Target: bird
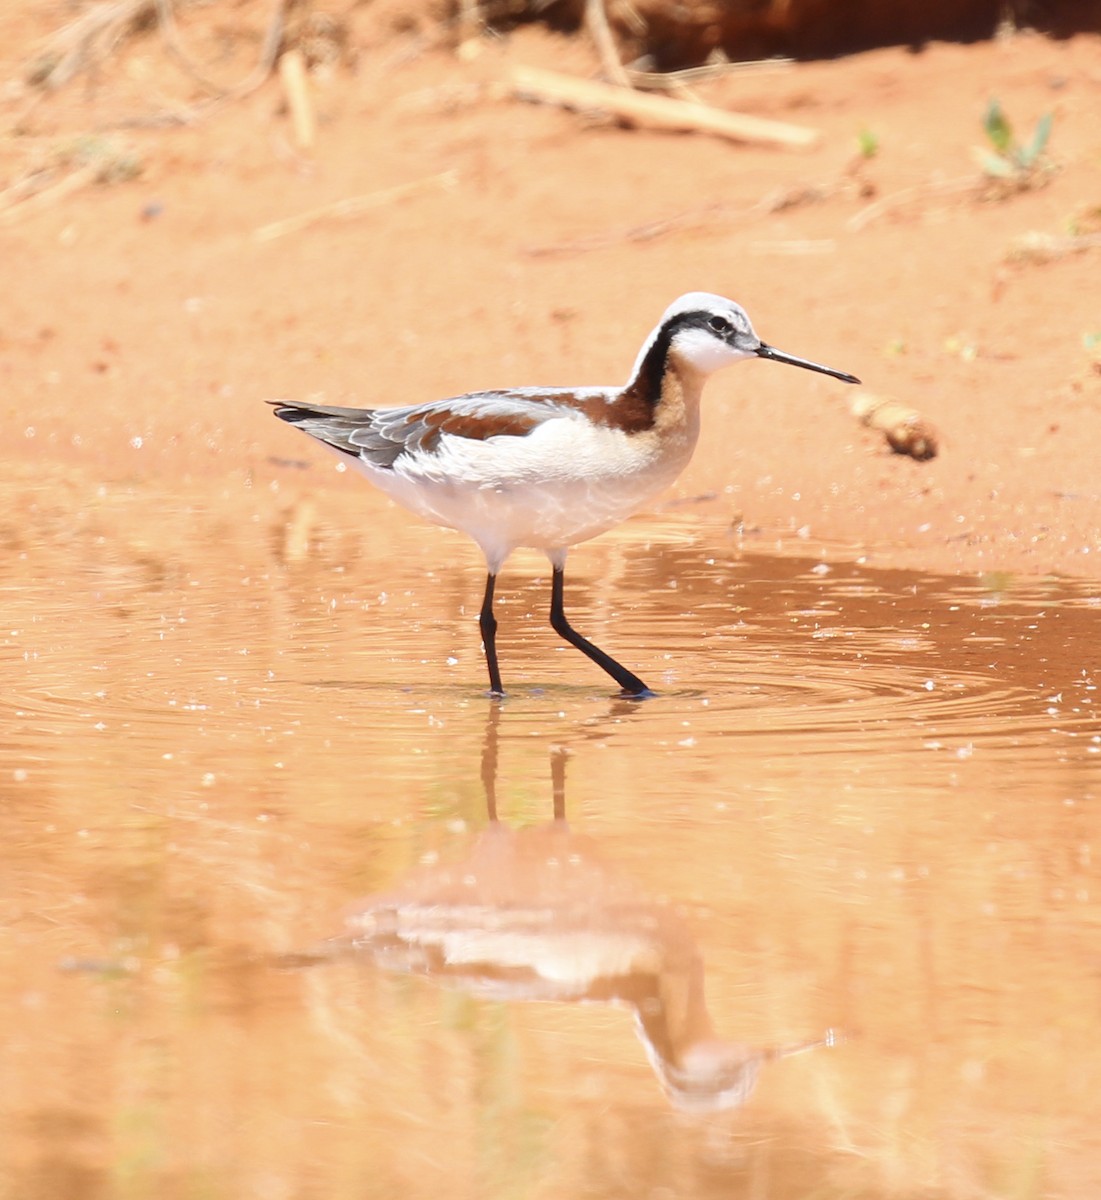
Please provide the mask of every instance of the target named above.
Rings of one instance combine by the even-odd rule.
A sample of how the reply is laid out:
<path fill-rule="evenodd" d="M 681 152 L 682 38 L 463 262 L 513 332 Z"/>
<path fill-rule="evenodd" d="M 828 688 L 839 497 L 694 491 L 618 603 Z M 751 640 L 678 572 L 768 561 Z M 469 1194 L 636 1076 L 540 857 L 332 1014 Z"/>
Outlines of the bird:
<path fill-rule="evenodd" d="M 643 699 L 655 695 L 642 679 L 572 628 L 564 609 L 565 565 L 569 549 L 610 529 L 650 502 L 680 475 L 692 456 L 700 432 L 700 402 L 705 380 L 718 369 L 752 357 L 796 366 L 852 384 L 861 382 L 855 376 L 781 351 L 760 339 L 743 307 L 730 300 L 708 292 L 688 292 L 670 304 L 641 347 L 626 385 L 617 387 L 527 387 L 481 391 L 411 406 L 362 408 L 333 407 L 302 400 L 270 400 L 275 416 L 318 440 L 402 506 L 433 523 L 464 532 L 481 548 L 488 571 L 479 620 L 493 699 L 505 696 L 496 647 L 495 589 L 499 573 L 512 551 L 525 546 L 545 553 L 552 567 L 550 625 L 558 634 L 611 676 L 624 698 Z"/>

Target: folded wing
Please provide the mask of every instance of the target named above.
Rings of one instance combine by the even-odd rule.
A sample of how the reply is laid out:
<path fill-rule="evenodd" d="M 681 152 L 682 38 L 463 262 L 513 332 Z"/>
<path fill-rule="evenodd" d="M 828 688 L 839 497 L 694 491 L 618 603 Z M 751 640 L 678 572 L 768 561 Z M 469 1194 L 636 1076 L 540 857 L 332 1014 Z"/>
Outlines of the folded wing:
<path fill-rule="evenodd" d="M 296 400 L 271 401 L 275 415 L 339 451 L 379 468 L 392 468 L 403 455 L 431 456 L 438 451 L 442 434 L 479 441 L 495 437 L 523 437 L 548 419 L 578 415 L 575 406 L 568 403 L 573 393 L 531 390 L 476 393 L 418 406 L 381 409 L 363 409 L 323 406 Z"/>

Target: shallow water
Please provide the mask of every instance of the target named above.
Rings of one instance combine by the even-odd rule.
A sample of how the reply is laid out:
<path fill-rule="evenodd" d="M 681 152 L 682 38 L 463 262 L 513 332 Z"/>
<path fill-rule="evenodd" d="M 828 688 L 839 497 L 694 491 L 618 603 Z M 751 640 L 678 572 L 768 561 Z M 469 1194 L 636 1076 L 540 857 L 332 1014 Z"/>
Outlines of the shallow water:
<path fill-rule="evenodd" d="M 1098 969 L 1101 905 L 1094 854 L 1101 783 L 1096 587 L 1085 582 L 939 579 L 739 541 L 714 517 L 639 521 L 573 554 L 567 576 L 567 610 L 578 627 L 661 693 L 643 704 L 614 699 L 611 681 L 546 628 L 547 568 L 522 560 L 501 579 L 499 648 L 509 699 L 488 702 L 475 620 L 483 580 L 477 558 L 459 540 L 391 515 L 367 528 L 300 508 L 274 514 L 262 496 L 156 507 L 143 495 L 83 496 L 68 510 L 25 491 L 13 499 L 1 579 L 8 716 L 0 738 L 5 926 L 0 1007 L 0 1141 L 6 1194 L 22 1197 L 209 1196 L 1087 1196 L 1101 1189 L 1101 1049 Z"/>

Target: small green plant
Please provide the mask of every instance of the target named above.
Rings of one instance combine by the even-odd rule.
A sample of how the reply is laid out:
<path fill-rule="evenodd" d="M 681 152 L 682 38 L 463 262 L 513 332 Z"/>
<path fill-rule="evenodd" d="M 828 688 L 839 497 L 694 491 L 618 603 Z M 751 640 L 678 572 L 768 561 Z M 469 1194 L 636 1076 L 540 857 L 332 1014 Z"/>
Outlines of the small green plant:
<path fill-rule="evenodd" d="M 861 128 L 857 135 L 857 143 L 860 156 L 865 159 L 872 159 L 878 154 L 880 142 L 877 134 L 866 126 Z"/>
<path fill-rule="evenodd" d="M 991 179 L 1022 189 L 1035 186 L 1050 172 L 1050 165 L 1045 153 L 1052 129 L 1054 116 L 1049 112 L 1039 119 L 1028 141 L 1024 143 L 1018 141 L 998 99 L 993 97 L 987 106 L 982 126 L 992 150 L 982 149 L 977 151 L 978 160 L 985 174 Z"/>

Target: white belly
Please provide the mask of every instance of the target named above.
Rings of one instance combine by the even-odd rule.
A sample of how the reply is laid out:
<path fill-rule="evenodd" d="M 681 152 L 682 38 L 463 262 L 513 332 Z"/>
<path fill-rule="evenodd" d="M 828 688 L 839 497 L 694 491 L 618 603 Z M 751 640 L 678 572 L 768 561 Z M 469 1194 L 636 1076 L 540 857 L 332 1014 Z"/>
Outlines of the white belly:
<path fill-rule="evenodd" d="M 545 551 L 555 560 L 570 546 L 613 527 L 657 496 L 678 476 L 692 455 L 696 430 L 685 431 L 685 436 L 660 440 L 645 433 L 634 435 L 565 418 L 547 421 L 523 437 L 500 437 L 478 440 L 443 435 L 435 453 L 406 456 L 391 469 L 381 469 L 361 461 L 356 464 L 373 483 L 410 510 L 438 524 L 464 531 L 479 544 L 495 572 L 514 548 L 529 547 Z"/>

